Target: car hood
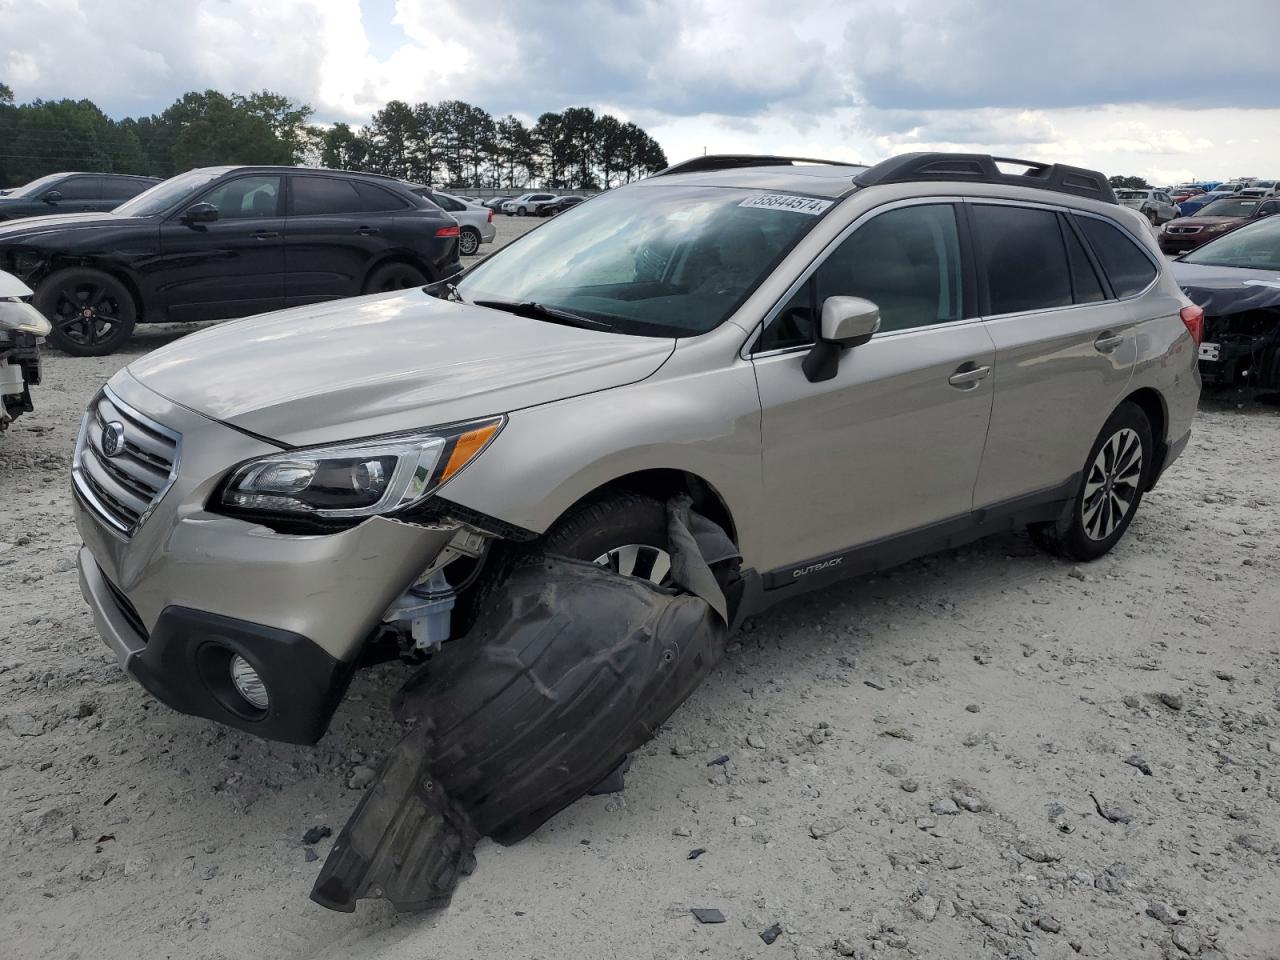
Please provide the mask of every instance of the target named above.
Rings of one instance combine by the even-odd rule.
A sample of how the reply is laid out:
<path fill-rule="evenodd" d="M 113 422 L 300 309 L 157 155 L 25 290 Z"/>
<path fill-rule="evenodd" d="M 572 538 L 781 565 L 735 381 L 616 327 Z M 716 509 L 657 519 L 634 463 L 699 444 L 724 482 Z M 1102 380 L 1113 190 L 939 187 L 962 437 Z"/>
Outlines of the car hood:
<path fill-rule="evenodd" d="M 1237 225 L 1245 222 L 1248 218 L 1238 217 L 1208 216 L 1195 216 L 1175 219 L 1169 222 L 1168 226 L 1195 226 L 1206 227 L 1225 224 L 1230 225 Z"/>
<path fill-rule="evenodd" d="M 1280 269 L 1245 268 L 1195 264 L 1175 261 L 1170 265 L 1174 278 L 1189 298 L 1211 316 L 1224 316 L 1256 309 L 1280 309 Z"/>
<path fill-rule="evenodd" d="M 72 213 L 23 218 L 8 222 L 0 222 L 0 243 L 8 243 L 35 240 L 46 234 L 53 233 L 64 233 L 69 230 L 94 228 L 106 225 L 117 226 L 132 222 L 138 222 L 139 218 L 119 217 L 109 213 Z"/>
<path fill-rule="evenodd" d="M 674 351 L 675 339 L 630 336 L 569 327 L 437 298 L 417 290 L 330 302 L 228 322 L 181 339 L 132 363 L 127 372 L 153 391 L 200 413 L 284 445 L 329 443 L 494 415 L 636 382 L 653 374 Z"/>

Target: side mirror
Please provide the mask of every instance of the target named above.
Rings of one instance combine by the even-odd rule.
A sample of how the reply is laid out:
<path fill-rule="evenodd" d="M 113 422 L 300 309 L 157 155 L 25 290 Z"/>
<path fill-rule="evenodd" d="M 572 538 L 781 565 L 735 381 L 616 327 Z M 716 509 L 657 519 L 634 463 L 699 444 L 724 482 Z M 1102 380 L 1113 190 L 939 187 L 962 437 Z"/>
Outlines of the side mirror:
<path fill-rule="evenodd" d="M 823 301 L 818 338 L 802 363 L 802 369 L 809 382 L 823 382 L 836 376 L 841 351 L 867 343 L 880 328 L 880 311 L 875 303 L 859 297 L 833 296 Z"/>
<path fill-rule="evenodd" d="M 184 212 L 181 219 L 185 224 L 208 223 L 219 220 L 219 210 L 213 205 L 206 202 L 201 202 L 193 205 Z"/>
<path fill-rule="evenodd" d="M 52 190 L 43 195 L 40 199 L 49 204 L 55 204 L 62 201 L 63 197 L 60 191 Z"/>

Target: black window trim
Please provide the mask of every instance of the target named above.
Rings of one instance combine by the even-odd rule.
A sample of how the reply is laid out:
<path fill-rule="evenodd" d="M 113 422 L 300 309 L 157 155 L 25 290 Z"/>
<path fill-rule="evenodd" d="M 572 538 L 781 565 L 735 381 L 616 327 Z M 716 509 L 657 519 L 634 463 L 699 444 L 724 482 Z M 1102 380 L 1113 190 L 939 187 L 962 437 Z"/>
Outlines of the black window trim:
<path fill-rule="evenodd" d="M 969 225 L 967 211 L 962 209 L 965 198 L 951 195 L 938 195 L 903 198 L 886 202 L 862 212 L 823 247 L 765 314 L 763 319 L 746 339 L 740 352 L 742 359 L 754 360 L 807 351 L 812 348 L 813 342 L 764 350 L 756 349 L 769 326 L 777 319 L 782 309 L 801 288 L 808 283 L 819 268 L 853 232 L 876 217 L 897 209 L 925 205 L 951 205 L 955 213 L 961 265 L 962 297 L 962 319 L 929 324 L 914 327 L 875 333 L 873 340 L 982 322 L 984 318 L 976 313 L 977 302 L 974 298 L 976 265 L 971 250 L 967 248 Z"/>

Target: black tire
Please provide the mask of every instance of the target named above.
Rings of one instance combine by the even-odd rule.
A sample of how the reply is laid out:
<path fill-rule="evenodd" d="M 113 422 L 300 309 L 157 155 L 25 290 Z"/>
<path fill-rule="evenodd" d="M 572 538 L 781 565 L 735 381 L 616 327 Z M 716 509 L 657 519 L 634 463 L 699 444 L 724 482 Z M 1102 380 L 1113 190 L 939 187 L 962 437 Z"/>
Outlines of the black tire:
<path fill-rule="evenodd" d="M 472 227 L 463 227 L 460 232 L 459 239 L 459 253 L 466 256 L 472 256 L 478 253 L 481 242 L 481 236 L 478 230 Z"/>
<path fill-rule="evenodd" d="M 465 635 L 487 606 L 494 593 L 516 567 L 546 553 L 556 554 L 588 562 L 594 562 L 615 548 L 631 544 L 637 544 L 665 551 L 668 543 L 666 509 L 664 504 L 652 498 L 626 493 L 617 493 L 591 500 L 572 510 L 537 541 L 521 544 L 502 541 L 494 544 L 485 560 L 485 566 L 470 589 L 459 596 L 453 618 L 455 636 Z"/>
<path fill-rule="evenodd" d="M 1158 225 L 1158 213 L 1153 209 L 1147 211 L 1147 217 L 1150 223 L 1154 226 Z"/>
<path fill-rule="evenodd" d="M 1030 525 L 1028 529 L 1033 540 L 1047 552 L 1076 561 L 1090 561 L 1105 555 L 1123 537 L 1139 507 L 1154 466 L 1154 447 L 1150 422 L 1139 406 L 1127 401 L 1120 405 L 1103 426 L 1084 463 L 1080 488 L 1073 500 L 1070 515 L 1055 522 Z M 1136 448 L 1141 459 L 1131 464 L 1131 452 Z"/>
<path fill-rule="evenodd" d="M 366 281 L 364 288 L 366 294 L 386 292 L 425 286 L 428 282 L 426 276 L 417 268 L 410 264 L 399 262 L 394 262 L 380 265 L 372 271 Z"/>
<path fill-rule="evenodd" d="M 516 210 L 517 215 L 522 217 L 526 216 L 528 212 L 526 206 L 521 206 Z"/>
<path fill-rule="evenodd" d="M 88 268 L 70 268 L 54 272 L 38 284 L 32 303 L 50 322 L 52 327 L 49 339 L 52 344 L 69 355 L 82 357 L 107 355 L 121 348 L 130 339 L 137 320 L 137 306 L 127 287 L 114 277 L 104 272 Z"/>

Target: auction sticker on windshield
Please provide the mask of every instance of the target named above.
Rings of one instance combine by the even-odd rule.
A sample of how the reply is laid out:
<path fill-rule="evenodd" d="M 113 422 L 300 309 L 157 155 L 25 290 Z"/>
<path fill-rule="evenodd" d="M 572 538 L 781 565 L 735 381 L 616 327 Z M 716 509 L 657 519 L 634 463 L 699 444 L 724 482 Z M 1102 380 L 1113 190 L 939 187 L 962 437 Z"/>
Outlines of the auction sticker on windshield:
<path fill-rule="evenodd" d="M 817 216 L 826 211 L 835 201 L 798 196 L 777 194 L 760 194 L 748 198 L 740 203 L 739 207 L 779 210 Z"/>

